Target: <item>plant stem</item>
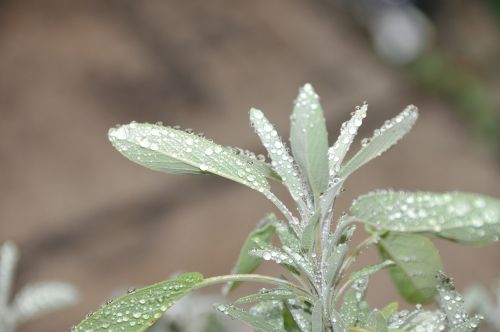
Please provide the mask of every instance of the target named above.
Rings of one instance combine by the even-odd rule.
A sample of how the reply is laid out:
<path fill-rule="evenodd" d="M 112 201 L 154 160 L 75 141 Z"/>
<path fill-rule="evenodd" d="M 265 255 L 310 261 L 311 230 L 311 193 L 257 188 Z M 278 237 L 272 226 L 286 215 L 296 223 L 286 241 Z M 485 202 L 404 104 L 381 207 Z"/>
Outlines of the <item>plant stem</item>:
<path fill-rule="evenodd" d="M 298 294 L 311 301 L 314 301 L 310 293 L 298 286 L 285 280 L 273 277 L 263 275 L 255 274 L 236 274 L 234 275 L 230 275 L 218 276 L 205 279 L 199 284 L 194 288 L 197 289 L 223 283 L 234 281 L 243 281 L 260 283 L 271 284 L 278 286 L 283 286 L 290 289 L 294 290 Z"/>

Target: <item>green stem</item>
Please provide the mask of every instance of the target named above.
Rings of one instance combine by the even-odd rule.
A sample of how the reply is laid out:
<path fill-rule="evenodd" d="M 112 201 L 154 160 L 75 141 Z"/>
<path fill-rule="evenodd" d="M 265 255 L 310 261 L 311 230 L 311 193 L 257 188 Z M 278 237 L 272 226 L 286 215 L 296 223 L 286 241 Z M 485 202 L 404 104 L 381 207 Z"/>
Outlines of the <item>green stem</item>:
<path fill-rule="evenodd" d="M 255 274 L 237 274 L 233 275 L 228 275 L 212 277 L 205 279 L 199 284 L 194 288 L 197 289 L 228 282 L 237 281 L 242 281 L 262 283 L 285 287 L 294 290 L 296 293 L 310 301 L 314 301 L 310 293 L 294 284 L 282 279 L 277 278 L 273 277 Z"/>

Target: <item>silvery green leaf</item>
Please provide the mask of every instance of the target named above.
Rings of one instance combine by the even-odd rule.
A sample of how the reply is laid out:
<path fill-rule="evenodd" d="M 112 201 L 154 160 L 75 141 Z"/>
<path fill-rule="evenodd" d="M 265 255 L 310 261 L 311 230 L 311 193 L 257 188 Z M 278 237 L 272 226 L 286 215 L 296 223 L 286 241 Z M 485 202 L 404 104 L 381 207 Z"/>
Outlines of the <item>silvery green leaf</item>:
<path fill-rule="evenodd" d="M 295 320 L 285 301 L 284 300 L 283 309 L 283 324 L 285 331 L 290 332 L 305 332 L 305 330 L 301 329 Z"/>
<path fill-rule="evenodd" d="M 340 134 L 333 146 L 328 149 L 329 171 L 330 176 L 332 177 L 338 174 L 341 165 L 357 133 L 358 129 L 362 124 L 363 119 L 366 117 L 368 106 L 365 102 L 361 107 L 357 106 L 350 120 L 343 123 L 341 127 Z"/>
<path fill-rule="evenodd" d="M 303 196 L 308 192 L 299 170 L 298 169 L 293 159 L 290 155 L 285 145 L 282 141 L 277 132 L 261 111 L 256 109 L 250 109 L 250 121 L 257 134 L 261 140 L 264 146 L 267 150 L 272 161 L 272 165 L 275 171 L 279 174 L 294 200 L 304 209 L 303 202 L 309 198 Z"/>
<path fill-rule="evenodd" d="M 336 246 L 332 251 L 332 252 L 326 261 L 325 284 L 329 287 L 333 286 L 337 277 L 345 257 L 348 249 L 347 244 L 343 243 Z"/>
<path fill-rule="evenodd" d="M 387 322 L 383 315 L 379 310 L 375 309 L 368 315 L 366 322 L 365 321 L 365 326 L 369 331 L 374 332 L 386 332 L 387 330 Z"/>
<path fill-rule="evenodd" d="M 399 307 L 399 306 L 398 302 L 391 302 L 382 309 L 381 311 L 384 316 L 385 319 L 387 320 L 396 312 Z"/>
<path fill-rule="evenodd" d="M 276 222 L 278 223 L 275 223 L 276 232 L 280 241 L 283 246 L 285 246 L 289 247 L 292 251 L 296 252 L 300 252 L 301 247 L 300 242 L 297 236 L 294 232 L 294 231 L 290 226 L 285 223 L 281 222 Z"/>
<path fill-rule="evenodd" d="M 463 296 L 456 291 L 452 280 L 441 272 L 437 276 L 438 304 L 439 308 L 446 314 L 448 324 L 451 332 L 473 332 L 478 329 L 481 318 L 477 315 L 471 318 L 466 311 L 464 304 Z"/>
<path fill-rule="evenodd" d="M 198 273 L 185 273 L 173 279 L 165 281 L 137 290 L 132 293 L 127 294 L 109 303 L 82 321 L 72 332 L 101 331 L 99 330 L 127 332 L 135 332 L 144 331 L 156 322 L 163 314 L 168 309 L 177 301 L 192 290 L 203 281 L 203 276 Z"/>
<path fill-rule="evenodd" d="M 346 163 L 340 168 L 339 176 L 344 179 L 366 163 L 385 152 L 399 141 L 404 135 L 410 131 L 418 116 L 418 111 L 416 107 L 412 105 L 405 108 L 401 113 L 392 119 L 385 122 L 383 126 L 375 131 L 373 135 L 370 139 L 364 139 L 362 142 L 362 148 Z"/>
<path fill-rule="evenodd" d="M 331 317 L 331 324 L 335 332 L 348 332 L 348 327 L 345 323 L 341 315 L 336 310 L 332 310 Z"/>
<path fill-rule="evenodd" d="M 66 283 L 60 282 L 42 282 L 31 284 L 23 288 L 20 292 L 16 294 L 11 307 L 12 313 L 15 317 L 16 321 L 21 322 L 37 317 L 43 314 L 74 305 L 78 300 L 78 292 L 74 287 Z"/>
<path fill-rule="evenodd" d="M 16 266 L 19 258 L 19 254 L 18 250 L 16 246 L 13 242 L 7 241 L 1 246 L 0 251 L 0 317 L 2 313 L 2 308 L 5 309 L 11 294 L 13 284 L 13 280 Z"/>
<path fill-rule="evenodd" d="M 329 167 L 327 155 L 328 151 L 328 136 L 322 108 L 319 101 L 319 97 L 315 92 L 310 84 L 306 84 L 300 89 L 291 118 L 291 124 L 290 141 L 293 155 L 301 170 L 306 177 L 315 198 L 319 198 L 320 194 L 324 192 L 328 184 L 329 176 Z"/>
<path fill-rule="evenodd" d="M 266 178 L 267 173 L 262 168 L 262 163 L 253 163 L 247 158 L 239 156 L 232 151 L 209 140 L 194 134 L 171 128 L 153 124 L 133 122 L 129 124 L 110 129 L 108 135 L 109 139 L 117 150 L 132 161 L 150 169 L 176 174 L 214 174 L 237 182 L 264 193 L 269 192 L 269 184 Z"/>
<path fill-rule="evenodd" d="M 464 306 L 468 312 L 475 312 L 483 316 L 485 321 L 489 325 L 495 329 L 500 331 L 500 315 L 497 314 L 500 312 L 500 280 L 497 280 L 491 294 L 486 290 L 484 286 L 477 284 L 467 288 L 464 294 Z"/>
<path fill-rule="evenodd" d="M 389 233 L 381 238 L 377 245 L 383 258 L 393 261 L 395 265 L 388 268 L 388 270 L 396 287 L 403 298 L 412 303 L 420 303 L 424 304 L 432 302 L 436 293 L 436 275 L 442 268 L 442 263 L 438 251 L 430 240 L 423 236 L 415 234 L 395 233 Z"/>
<path fill-rule="evenodd" d="M 236 264 L 232 270 L 232 274 L 246 274 L 254 272 L 261 263 L 262 260 L 260 258 L 250 254 L 253 249 L 258 248 L 258 246 L 255 241 L 257 240 L 266 243 L 271 243 L 271 240 L 274 233 L 274 223 L 276 222 L 276 218 L 274 214 L 269 214 L 261 220 L 253 231 L 249 234 L 242 247 Z M 232 291 L 239 285 L 239 282 L 230 282 L 224 290 L 226 294 Z"/>
<path fill-rule="evenodd" d="M 276 301 L 272 300 L 270 301 L 266 301 L 260 302 L 256 304 L 250 308 L 249 313 L 262 319 L 269 323 L 280 330 L 284 330 L 283 301 Z"/>
<path fill-rule="evenodd" d="M 369 312 L 369 307 L 365 301 L 363 301 L 364 290 L 357 289 L 353 287 L 346 293 L 341 304 L 340 315 L 343 320 L 348 327 L 363 326 L 368 316 Z"/>
<path fill-rule="evenodd" d="M 246 303 L 264 301 L 269 301 L 284 300 L 301 297 L 290 289 L 282 288 L 275 288 L 273 289 L 262 289 L 257 293 L 245 296 L 236 300 L 234 304 L 239 304 Z"/>
<path fill-rule="evenodd" d="M 301 332 L 312 332 L 311 319 L 311 313 L 310 309 L 306 307 L 303 303 L 295 299 L 291 299 L 284 302 L 284 306 L 288 309 L 294 320 L 296 324 L 300 329 Z"/>
<path fill-rule="evenodd" d="M 321 301 L 322 300 L 317 300 L 313 306 L 312 311 L 311 322 L 312 320 L 312 332 L 323 332 L 323 307 Z"/>
<path fill-rule="evenodd" d="M 318 210 L 315 214 L 310 217 L 310 219 L 304 228 L 302 235 L 301 242 L 302 248 L 309 252 L 313 247 L 315 240 L 316 235 L 317 237 L 317 232 L 321 216 L 321 212 Z"/>
<path fill-rule="evenodd" d="M 445 329 L 446 321 L 446 317 L 440 310 L 430 311 L 418 309 L 413 311 L 403 310 L 392 314 L 389 319 L 389 331 L 397 330 L 398 331 L 419 332 L 423 331 L 428 332 L 441 332 Z"/>
<path fill-rule="evenodd" d="M 350 280 L 355 280 L 363 278 L 369 277 L 373 274 L 389 266 L 393 266 L 394 262 L 390 260 L 385 260 L 383 262 L 365 267 L 359 270 L 353 272 L 349 277 Z"/>
<path fill-rule="evenodd" d="M 355 200 L 351 207 L 351 213 L 363 222 L 383 229 L 401 232 L 423 232 L 433 234 L 451 240 L 469 244 L 485 244 L 497 241 L 500 235 L 500 200 L 493 198 L 475 194 L 457 192 L 445 193 L 386 191 L 381 190 L 364 195 Z"/>
<path fill-rule="evenodd" d="M 284 332 L 284 330 L 269 323 L 264 319 L 232 305 L 219 304 L 215 306 L 216 309 L 225 314 L 231 317 L 242 321 L 248 324 L 253 327 L 256 331 L 261 332 Z"/>

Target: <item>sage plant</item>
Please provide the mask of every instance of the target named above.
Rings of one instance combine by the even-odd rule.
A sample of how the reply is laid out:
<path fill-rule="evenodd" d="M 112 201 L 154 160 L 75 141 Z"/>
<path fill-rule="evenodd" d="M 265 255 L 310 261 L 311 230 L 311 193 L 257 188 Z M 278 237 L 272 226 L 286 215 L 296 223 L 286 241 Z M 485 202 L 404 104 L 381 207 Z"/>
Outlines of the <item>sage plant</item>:
<path fill-rule="evenodd" d="M 104 306 L 75 327 L 73 331 L 144 331 L 163 315 L 165 311 L 184 295 L 200 288 L 225 283 L 225 293 L 229 294 L 242 282 L 252 282 L 267 285 L 260 292 L 237 299 L 234 304 L 214 304 L 218 311 L 248 324 L 257 331 L 336 331 L 453 331 L 457 332 L 476 331 L 480 316 L 469 317 L 464 308 L 462 297 L 454 288 L 451 279 L 441 272 L 443 268 L 440 255 L 430 239 L 441 238 L 464 244 L 488 244 L 498 240 L 500 233 L 500 202 L 496 199 L 480 195 L 459 192 L 441 193 L 380 190 L 356 198 L 347 213 L 335 213 L 334 204 L 349 176 L 362 166 L 395 145 L 413 126 L 418 116 L 417 107 L 409 106 L 374 132 L 373 136 L 362 140 L 361 149 L 348 160 L 344 159 L 366 115 L 368 104 L 356 107 L 350 120 L 342 124 L 338 138 L 330 148 L 320 99 L 309 83 L 300 88 L 291 117 L 290 149 L 260 110 L 250 109 L 250 122 L 267 151 L 270 162 L 247 151 L 219 145 L 199 135 L 172 127 L 136 122 L 110 129 L 108 138 L 119 152 L 132 161 L 148 168 L 166 173 L 216 175 L 235 181 L 261 193 L 277 207 L 281 215 L 267 214 L 245 240 L 232 274 L 207 278 L 198 273 L 187 273 L 125 295 Z M 399 310 L 396 302 L 381 308 L 372 308 L 364 299 L 369 277 L 382 269 L 388 270 L 397 289 L 406 301 L 416 304 L 415 311 Z M 352 264 L 363 251 L 373 245 L 380 253 L 380 263 L 353 271 Z M 286 186 L 297 207 L 287 207 L 271 190 L 269 181 L 276 181 Z M 253 274 L 262 261 L 272 261 L 284 268 L 284 274 L 279 277 Z M 369 236 L 359 244 L 350 244 L 353 234 L 358 224 L 364 225 Z M 421 305 L 437 302 L 438 310 L 426 310 Z"/>

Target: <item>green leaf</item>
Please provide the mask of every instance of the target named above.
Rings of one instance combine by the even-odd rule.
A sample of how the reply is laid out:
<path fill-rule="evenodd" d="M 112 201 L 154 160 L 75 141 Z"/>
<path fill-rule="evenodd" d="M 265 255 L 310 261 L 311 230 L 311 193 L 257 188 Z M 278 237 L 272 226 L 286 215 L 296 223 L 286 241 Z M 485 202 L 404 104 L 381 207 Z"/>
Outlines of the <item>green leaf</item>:
<path fill-rule="evenodd" d="M 353 272 L 349 277 L 350 280 L 355 280 L 363 278 L 369 277 L 375 273 L 389 266 L 394 266 L 394 262 L 387 260 L 381 263 L 368 266 L 359 270 Z"/>
<path fill-rule="evenodd" d="M 101 331 L 99 330 L 128 332 L 135 332 L 144 331 L 155 323 L 163 314 L 168 309 L 177 301 L 192 290 L 203 281 L 203 276 L 198 273 L 185 273 L 174 279 L 168 280 L 135 291 L 119 298 L 106 305 L 81 322 L 72 332 Z"/>
<path fill-rule="evenodd" d="M 417 303 L 426 304 L 432 302 L 436 293 L 436 275 L 442 268 L 442 263 L 438 251 L 430 240 L 424 236 L 413 234 L 393 233 L 389 233 L 381 238 L 377 245 L 381 254 L 384 259 L 388 259 L 394 262 L 395 266 L 389 267 L 388 270 L 396 287 L 403 298 L 412 303 Z"/>
<path fill-rule="evenodd" d="M 340 311 L 340 315 L 343 320 L 348 327 L 352 327 L 357 325 L 357 322 L 363 320 L 360 316 L 360 306 L 361 298 L 359 298 L 357 291 L 354 289 L 350 289 L 345 295 L 342 302 Z"/>
<path fill-rule="evenodd" d="M 284 330 L 284 326 L 283 309 L 284 306 L 282 301 L 276 301 L 270 300 L 272 301 L 266 301 L 260 302 L 251 307 L 249 311 L 252 315 L 256 316 L 264 320 L 278 329 Z"/>
<path fill-rule="evenodd" d="M 352 114 L 351 120 L 345 122 L 342 124 L 340 134 L 333 146 L 329 148 L 328 153 L 329 164 L 330 170 L 330 175 L 333 176 L 339 172 L 341 163 L 342 163 L 357 133 L 358 129 L 362 124 L 363 119 L 366 117 L 368 106 L 365 102 L 361 107 L 356 107 L 356 109 Z"/>
<path fill-rule="evenodd" d="M 130 160 L 143 166 L 155 170 L 175 174 L 214 174 L 237 182 L 264 193 L 269 191 L 269 184 L 265 176 L 270 176 L 270 172 L 263 168 L 263 163 L 257 160 L 253 161 L 247 157 L 239 156 L 229 149 L 216 144 L 209 140 L 194 134 L 171 128 L 153 124 L 133 122 L 116 128 L 111 128 L 108 133 L 109 139 L 117 150 Z"/>
<path fill-rule="evenodd" d="M 285 331 L 290 332 L 303 332 L 298 325 L 294 319 L 292 314 L 289 309 L 288 306 L 284 305 L 283 308 L 283 323 Z"/>
<path fill-rule="evenodd" d="M 387 322 L 383 315 L 379 310 L 375 309 L 369 315 L 365 324 L 365 327 L 370 330 L 368 331 L 375 332 L 386 332 L 387 330 Z"/>
<path fill-rule="evenodd" d="M 219 304 L 215 306 L 217 310 L 236 319 L 238 319 L 248 324 L 254 328 L 259 332 L 284 332 L 284 330 L 269 323 L 264 319 L 259 317 L 239 308 L 232 305 Z"/>
<path fill-rule="evenodd" d="M 304 208 L 304 193 L 308 192 L 307 188 L 299 175 L 299 171 L 293 159 L 288 152 L 287 148 L 278 135 L 277 132 L 261 111 L 256 109 L 250 109 L 250 121 L 257 134 L 261 140 L 264 146 L 267 150 L 271 159 L 274 170 L 279 174 L 294 200 L 298 203 L 300 207 Z"/>
<path fill-rule="evenodd" d="M 335 247 L 332 251 L 331 255 L 327 259 L 326 263 L 325 284 L 332 288 L 337 278 L 339 272 L 341 268 L 348 249 L 347 244 L 341 243 Z"/>
<path fill-rule="evenodd" d="M 303 248 L 308 252 L 312 249 L 314 244 L 321 215 L 321 212 L 318 210 L 310 219 L 307 224 L 303 231 L 301 241 L 302 248 Z"/>
<path fill-rule="evenodd" d="M 276 218 L 274 214 L 268 214 L 259 222 L 257 226 L 248 236 L 241 249 L 239 257 L 235 266 L 232 270 L 232 274 L 246 274 L 254 272 L 262 262 L 262 259 L 249 253 L 254 249 L 259 248 L 255 240 L 270 244 L 275 230 L 274 223 L 276 222 Z M 236 289 L 240 282 L 230 282 L 224 290 L 226 294 Z"/>
<path fill-rule="evenodd" d="M 322 109 L 317 95 L 310 84 L 306 84 L 300 89 L 291 118 L 291 124 L 290 141 L 293 155 L 303 173 L 306 177 L 316 200 L 322 194 L 328 185 L 329 175 L 329 167 L 327 155 L 328 151 L 328 136 Z"/>
<path fill-rule="evenodd" d="M 321 301 L 322 300 L 317 300 L 312 309 L 312 319 L 311 317 L 312 323 L 312 332 L 323 332 L 323 307 Z"/>
<path fill-rule="evenodd" d="M 383 126 L 375 131 L 373 136 L 369 139 L 364 139 L 362 142 L 362 147 L 354 157 L 341 167 L 339 175 L 342 179 L 346 178 L 360 167 L 389 149 L 399 141 L 404 135 L 410 131 L 418 116 L 418 112 L 416 106 L 410 105 L 405 108 L 400 114 L 392 119 L 385 122 Z"/>
<path fill-rule="evenodd" d="M 235 301 L 236 304 L 264 301 L 269 301 L 284 300 L 302 297 L 289 289 L 281 288 L 276 288 L 274 289 L 262 289 L 257 293 L 245 296 Z"/>
<path fill-rule="evenodd" d="M 311 314 L 310 307 L 303 303 L 295 299 L 289 299 L 291 300 L 284 301 L 284 305 L 289 311 L 292 316 L 294 321 L 299 328 L 301 332 L 311 332 L 312 328 L 311 323 Z"/>
<path fill-rule="evenodd" d="M 340 314 L 340 313 L 335 310 L 332 310 L 331 317 L 331 324 L 335 332 L 348 332 L 348 328 L 345 323 L 344 320 Z"/>
<path fill-rule="evenodd" d="M 446 315 L 449 326 L 451 332 L 473 332 L 478 329 L 481 318 L 477 315 L 471 318 L 468 314 L 464 304 L 463 296 L 456 291 L 452 280 L 443 273 L 439 273 L 437 276 L 438 303 L 439 307 Z"/>
<path fill-rule="evenodd" d="M 376 191 L 357 198 L 351 207 L 351 213 L 363 222 L 376 227 L 388 230 L 402 232 L 422 232 L 436 235 L 443 238 L 468 244 L 487 244 L 498 240 L 500 233 L 500 200 L 481 195 L 457 192 L 443 193 L 388 191 Z"/>
<path fill-rule="evenodd" d="M 384 316 L 385 319 L 387 320 L 396 312 L 399 307 L 399 306 L 398 302 L 392 302 L 388 304 L 381 310 L 381 311 Z"/>

